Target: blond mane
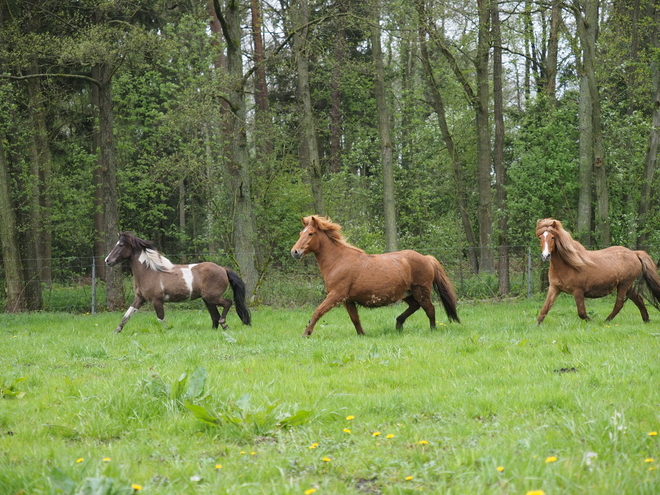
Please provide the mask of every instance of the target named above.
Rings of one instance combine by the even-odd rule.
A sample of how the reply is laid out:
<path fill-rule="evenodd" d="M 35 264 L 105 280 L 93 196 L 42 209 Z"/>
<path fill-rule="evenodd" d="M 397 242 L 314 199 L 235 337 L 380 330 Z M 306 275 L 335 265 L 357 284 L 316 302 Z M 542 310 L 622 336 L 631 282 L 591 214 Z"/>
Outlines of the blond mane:
<path fill-rule="evenodd" d="M 174 269 L 174 265 L 168 259 L 155 249 L 145 248 L 142 252 L 139 258 L 139 262 L 145 263 L 148 268 L 155 271 L 170 272 Z"/>
<path fill-rule="evenodd" d="M 586 265 L 594 265 L 594 262 L 590 259 L 588 250 L 580 243 L 572 238 L 571 234 L 567 231 L 563 229 L 561 222 L 551 218 L 537 221 L 536 236 L 539 237 L 546 231 L 551 233 L 555 239 L 555 248 L 558 255 L 569 265 L 575 268 L 579 268 Z"/>
<path fill-rule="evenodd" d="M 337 245 L 345 247 L 364 253 L 363 250 L 352 245 L 346 241 L 340 231 L 342 226 L 333 222 L 327 217 L 313 216 L 309 216 L 302 219 L 303 225 L 307 226 L 314 220 L 319 231 L 322 231 Z"/>

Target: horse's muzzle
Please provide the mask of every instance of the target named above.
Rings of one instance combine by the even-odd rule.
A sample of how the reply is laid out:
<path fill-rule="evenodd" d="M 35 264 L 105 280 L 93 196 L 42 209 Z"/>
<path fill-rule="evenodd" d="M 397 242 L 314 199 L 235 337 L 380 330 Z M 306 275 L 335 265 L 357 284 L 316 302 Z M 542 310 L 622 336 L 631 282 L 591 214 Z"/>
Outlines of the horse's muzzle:
<path fill-rule="evenodd" d="M 300 259 L 303 257 L 304 253 L 302 250 L 294 249 L 291 250 L 291 255 L 296 259 Z"/>
<path fill-rule="evenodd" d="M 542 261 L 550 261 L 551 257 L 551 254 L 541 254 Z"/>

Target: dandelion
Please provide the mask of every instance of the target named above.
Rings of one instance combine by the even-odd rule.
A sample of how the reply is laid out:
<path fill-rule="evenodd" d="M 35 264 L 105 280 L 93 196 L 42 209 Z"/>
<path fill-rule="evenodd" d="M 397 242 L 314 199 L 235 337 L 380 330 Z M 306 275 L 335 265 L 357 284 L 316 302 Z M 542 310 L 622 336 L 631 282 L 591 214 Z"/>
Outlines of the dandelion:
<path fill-rule="evenodd" d="M 658 434 L 658 432 L 656 431 L 652 431 L 648 433 L 648 436 L 657 436 Z"/>
<path fill-rule="evenodd" d="M 76 463 L 82 463 L 84 460 L 84 458 L 78 458 L 76 461 Z"/>
<path fill-rule="evenodd" d="M 549 456 L 551 457 L 547 457 L 545 461 L 547 463 L 551 463 L 557 461 L 557 457 L 553 456 Z"/>
<path fill-rule="evenodd" d="M 330 462 L 331 460 L 330 458 L 326 456 L 325 458 L 324 456 L 322 460 L 325 462 Z"/>
<path fill-rule="evenodd" d="M 411 481 L 413 478 L 413 476 L 408 476 L 404 479 L 407 481 Z"/>
<path fill-rule="evenodd" d="M 646 458 L 644 462 L 646 463 L 650 463 L 654 462 L 654 459 L 652 458 Z"/>
<path fill-rule="evenodd" d="M 499 472 L 503 472 L 504 471 L 504 467 L 503 466 L 499 466 L 495 469 Z"/>
<path fill-rule="evenodd" d="M 418 442 L 421 445 L 428 445 L 429 443 L 429 442 L 425 440 L 422 440 Z"/>
<path fill-rule="evenodd" d="M 346 433 L 349 433 L 350 435 L 351 431 L 351 430 L 347 428 L 345 428 L 342 430 Z"/>
<path fill-rule="evenodd" d="M 312 443 L 309 447 L 309 449 L 314 449 L 319 446 L 319 444 L 315 442 L 316 443 Z"/>
<path fill-rule="evenodd" d="M 110 462 L 111 460 L 111 458 L 107 457 L 105 457 L 101 460 L 104 462 Z"/>
<path fill-rule="evenodd" d="M 350 420 L 349 421 L 354 419 L 355 417 L 352 415 L 350 415 L 346 417 L 346 420 Z"/>
<path fill-rule="evenodd" d="M 138 491 L 142 490 L 142 486 L 138 484 L 132 484 L 131 487 L 133 490 Z"/>
<path fill-rule="evenodd" d="M 244 455 L 245 453 L 245 451 L 240 451 L 239 455 Z"/>
<path fill-rule="evenodd" d="M 218 470 L 222 469 L 222 465 L 220 464 L 216 464 L 215 466 L 216 470 Z"/>
<path fill-rule="evenodd" d="M 382 433 L 378 431 L 374 431 L 372 434 L 373 437 L 376 437 L 380 435 Z"/>
<path fill-rule="evenodd" d="M 306 490 L 305 490 L 304 494 L 306 495 L 310 495 L 316 492 L 316 488 L 310 488 Z"/>
<path fill-rule="evenodd" d="M 533 490 L 526 492 L 526 495 L 545 495 L 545 492 L 542 490 Z"/>
<path fill-rule="evenodd" d="M 250 455 L 255 456 L 256 454 L 256 452 L 252 451 L 250 454 Z"/>
<path fill-rule="evenodd" d="M 388 439 L 394 438 L 396 436 L 393 434 L 389 434 L 385 437 Z"/>

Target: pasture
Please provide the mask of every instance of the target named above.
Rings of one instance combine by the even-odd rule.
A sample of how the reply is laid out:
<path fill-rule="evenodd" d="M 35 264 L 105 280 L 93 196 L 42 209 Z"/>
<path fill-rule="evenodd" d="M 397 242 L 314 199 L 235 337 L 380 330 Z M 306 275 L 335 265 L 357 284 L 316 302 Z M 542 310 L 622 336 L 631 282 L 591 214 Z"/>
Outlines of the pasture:
<path fill-rule="evenodd" d="M 76 315 L 60 313 L 0 314 L 0 494 L 219 494 L 387 494 L 410 493 L 473 494 L 622 494 L 654 494 L 660 492 L 660 313 L 650 309 L 651 323 L 642 324 L 637 308 L 629 302 L 611 324 L 604 323 L 615 299 L 587 300 L 590 323 L 578 319 L 572 297 L 562 294 L 541 327 L 535 324 L 544 297 L 502 302 L 459 302 L 460 324 L 448 324 L 443 310 L 437 309 L 438 328 L 432 331 L 422 310 L 409 317 L 403 332 L 395 331 L 395 320 L 403 305 L 360 311 L 366 336 L 358 336 L 345 310 L 339 306 L 323 316 L 310 339 L 300 338 L 314 308 L 288 309 L 252 308 L 253 327 L 242 326 L 233 308 L 228 315 L 229 331 L 212 330 L 202 302 L 197 310 L 166 306 L 166 323 L 160 326 L 150 306 L 136 313 L 120 335 L 113 332 L 123 313 Z"/>

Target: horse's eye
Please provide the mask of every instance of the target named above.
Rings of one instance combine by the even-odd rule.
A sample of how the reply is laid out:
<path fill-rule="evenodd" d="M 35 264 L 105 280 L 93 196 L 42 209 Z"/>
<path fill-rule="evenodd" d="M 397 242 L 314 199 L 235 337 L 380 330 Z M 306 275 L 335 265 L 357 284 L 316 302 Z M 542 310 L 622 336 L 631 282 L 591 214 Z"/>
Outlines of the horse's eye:
<path fill-rule="evenodd" d="M 310 236 L 314 235 L 313 231 L 312 233 L 309 233 L 308 236 Z"/>

